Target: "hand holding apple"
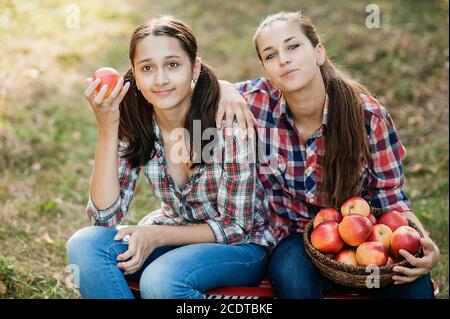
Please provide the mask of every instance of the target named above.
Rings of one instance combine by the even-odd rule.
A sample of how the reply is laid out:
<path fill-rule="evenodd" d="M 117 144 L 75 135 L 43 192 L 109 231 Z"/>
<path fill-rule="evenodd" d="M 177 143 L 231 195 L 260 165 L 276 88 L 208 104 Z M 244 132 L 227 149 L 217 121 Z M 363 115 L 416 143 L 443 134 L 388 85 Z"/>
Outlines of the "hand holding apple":
<path fill-rule="evenodd" d="M 113 90 L 117 83 L 120 78 L 120 74 L 114 68 L 108 67 L 103 67 L 96 70 L 93 75 L 93 80 L 99 79 L 100 81 L 99 85 L 96 89 L 97 94 L 100 92 L 101 88 L 105 85 L 107 85 L 107 89 L 104 98 L 107 99 Z"/>
<path fill-rule="evenodd" d="M 109 94 L 107 99 L 104 98 L 110 88 L 108 84 L 104 85 L 100 89 L 99 85 L 104 82 L 112 84 L 115 80 L 116 74 L 111 71 L 108 76 L 104 71 L 99 73 L 100 68 L 95 74 L 96 79 L 88 78 L 87 80 L 88 86 L 84 93 L 85 97 L 89 102 L 95 114 L 98 126 L 101 131 L 108 131 L 112 129 L 116 130 L 119 124 L 120 117 L 119 108 L 120 103 L 125 96 L 130 86 L 129 81 L 123 86 L 124 78 L 119 78 Z M 93 93 L 98 90 L 98 95 Z"/>
<path fill-rule="evenodd" d="M 440 256 L 440 252 L 438 248 L 435 244 L 429 237 L 425 237 L 420 239 L 420 243 L 422 247 L 423 251 L 423 257 L 416 257 L 405 250 L 400 250 L 399 253 L 415 268 L 411 268 L 396 266 L 393 269 L 397 274 L 392 277 L 394 284 L 400 284 L 409 283 L 414 281 L 420 277 L 430 272 L 439 260 Z"/>

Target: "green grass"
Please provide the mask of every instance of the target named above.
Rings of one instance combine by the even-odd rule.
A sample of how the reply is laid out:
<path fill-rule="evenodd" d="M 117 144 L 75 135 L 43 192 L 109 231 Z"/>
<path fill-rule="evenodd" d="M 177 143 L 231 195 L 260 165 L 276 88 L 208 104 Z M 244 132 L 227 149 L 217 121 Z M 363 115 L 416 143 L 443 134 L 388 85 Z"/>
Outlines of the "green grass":
<path fill-rule="evenodd" d="M 103 2 L 43 0 L 19 2 L 5 1 L 0 4 L 0 14 L 8 12 L 8 25 L 0 24 L 2 49 L 0 59 L 0 179 L 0 281 L 7 288 L 3 294 L 0 288 L 0 298 L 78 298 L 78 292 L 67 286 L 65 243 L 76 230 L 90 224 L 84 212 L 96 140 L 95 118 L 83 95 L 84 81 L 98 66 L 109 65 L 123 72 L 128 69 L 128 46 L 131 33 L 144 20 L 158 13 L 170 13 L 191 24 L 199 42 L 201 56 L 214 67 L 219 77 L 233 82 L 263 75 L 251 41 L 255 28 L 264 16 L 282 10 L 301 10 L 315 22 L 325 42 L 328 55 L 371 90 L 392 114 L 402 141 L 407 149 L 405 190 L 411 198 L 414 210 L 440 248 L 442 258 L 431 274 L 439 282 L 440 298 L 448 298 L 448 224 L 449 203 L 448 190 L 448 1 L 377 1 L 381 15 L 381 29 L 368 29 L 364 25 L 366 1 L 304 1 L 300 2 L 286 0 L 212 1 L 137 1 L 130 5 L 118 0 L 109 1 L 107 6 Z M 148 193 L 148 186 L 142 175 L 131 211 L 125 222 L 132 224 L 160 205 L 155 197 Z M 80 10 L 80 29 L 65 28 L 67 5 L 76 3 Z"/>

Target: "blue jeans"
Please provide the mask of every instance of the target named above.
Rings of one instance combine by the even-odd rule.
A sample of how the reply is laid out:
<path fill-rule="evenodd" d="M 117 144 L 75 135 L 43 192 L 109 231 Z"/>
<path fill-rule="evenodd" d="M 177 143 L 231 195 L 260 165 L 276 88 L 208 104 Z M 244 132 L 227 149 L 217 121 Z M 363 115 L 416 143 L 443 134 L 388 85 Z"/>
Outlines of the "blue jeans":
<path fill-rule="evenodd" d="M 275 294 L 279 299 L 322 299 L 327 292 L 332 289 L 339 286 L 321 274 L 319 269 L 314 265 L 304 248 L 303 236 L 298 234 L 292 234 L 280 241 L 272 253 L 269 262 L 269 276 L 273 286 Z M 433 287 L 430 274 L 426 275 L 408 284 L 395 285 L 393 284 L 371 290 L 376 298 L 389 299 L 434 299 Z"/>
<path fill-rule="evenodd" d="M 127 284 L 127 280 L 140 281 L 141 298 L 172 299 L 203 299 L 203 292 L 222 286 L 257 286 L 262 279 L 267 266 L 268 254 L 264 247 L 254 244 L 231 245 L 212 243 L 191 244 L 184 246 L 165 246 L 155 249 L 149 256 L 139 271 L 131 275 L 124 275 L 122 270 L 118 268 L 116 258 L 128 249 L 128 245 L 114 239 L 117 229 L 98 226 L 90 226 L 77 231 L 69 240 L 66 247 L 70 264 L 79 266 L 79 286 L 81 295 L 85 298 L 134 298 L 132 293 Z"/>

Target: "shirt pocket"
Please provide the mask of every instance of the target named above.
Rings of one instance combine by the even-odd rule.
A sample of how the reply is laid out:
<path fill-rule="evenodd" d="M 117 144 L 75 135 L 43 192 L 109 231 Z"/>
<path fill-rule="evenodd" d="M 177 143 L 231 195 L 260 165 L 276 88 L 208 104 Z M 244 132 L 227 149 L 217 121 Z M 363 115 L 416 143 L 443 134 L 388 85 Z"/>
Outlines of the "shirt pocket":
<path fill-rule="evenodd" d="M 288 163 L 288 159 L 280 155 L 275 156 L 271 160 L 264 163 L 261 163 L 259 169 L 259 173 L 263 175 L 265 180 L 267 180 L 271 186 L 275 189 L 282 189 L 285 193 L 290 193 L 288 184 L 286 178 L 287 167 Z"/>

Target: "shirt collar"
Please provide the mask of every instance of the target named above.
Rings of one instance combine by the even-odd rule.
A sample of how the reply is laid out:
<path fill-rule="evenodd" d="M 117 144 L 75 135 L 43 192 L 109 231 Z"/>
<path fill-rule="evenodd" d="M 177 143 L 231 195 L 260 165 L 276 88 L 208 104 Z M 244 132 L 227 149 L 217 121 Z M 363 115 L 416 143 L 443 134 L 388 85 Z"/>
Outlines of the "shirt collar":
<path fill-rule="evenodd" d="M 279 118 L 284 115 L 284 116 L 289 115 L 290 117 L 290 113 L 288 108 L 287 103 L 284 97 L 280 91 L 280 96 L 276 105 L 272 113 L 274 118 Z M 322 123 L 322 125 L 327 126 L 328 124 L 328 114 L 329 98 L 327 93 L 326 93 L 323 110 Z"/>
<path fill-rule="evenodd" d="M 156 120 L 156 115 L 154 111 L 152 113 L 152 119 L 153 129 L 155 134 L 156 140 L 155 142 L 163 146 L 163 142 L 162 133 L 160 128 Z"/>

